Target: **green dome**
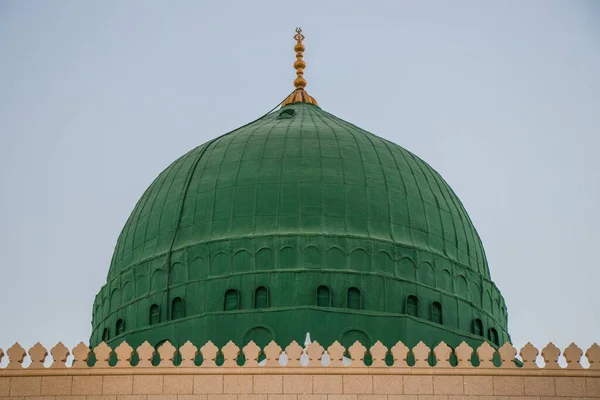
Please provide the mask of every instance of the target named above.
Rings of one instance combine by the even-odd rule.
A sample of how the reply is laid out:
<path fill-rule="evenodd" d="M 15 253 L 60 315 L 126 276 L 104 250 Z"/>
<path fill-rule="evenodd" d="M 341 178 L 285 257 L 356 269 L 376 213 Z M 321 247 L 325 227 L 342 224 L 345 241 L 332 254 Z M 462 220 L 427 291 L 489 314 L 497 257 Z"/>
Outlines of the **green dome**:
<path fill-rule="evenodd" d="M 210 339 L 219 346 L 230 340 L 242 345 L 252 339 L 260 344 L 275 338 L 279 343 L 302 342 L 307 331 L 324 346 L 334 340 L 393 343 L 402 339 L 406 344 L 444 342 L 455 345 L 464 340 L 475 343 L 484 339 L 497 343 L 509 340 L 505 302 L 491 279 L 482 243 L 460 200 L 440 175 L 422 160 L 396 144 L 365 131 L 310 104 L 296 103 L 197 147 L 174 162 L 159 175 L 142 196 L 119 235 L 105 286 L 99 291 L 94 306 L 92 346 L 104 339 L 113 345 L 125 339 L 133 346 L 147 340 L 154 344 L 167 339 L 181 346 L 188 339 L 198 345 Z"/>

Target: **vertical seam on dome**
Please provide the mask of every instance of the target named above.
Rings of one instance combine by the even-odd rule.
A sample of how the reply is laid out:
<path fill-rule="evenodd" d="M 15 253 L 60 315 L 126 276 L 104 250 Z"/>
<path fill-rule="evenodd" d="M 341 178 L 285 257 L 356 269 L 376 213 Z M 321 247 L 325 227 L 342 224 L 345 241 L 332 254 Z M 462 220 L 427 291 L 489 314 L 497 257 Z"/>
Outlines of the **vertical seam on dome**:
<path fill-rule="evenodd" d="M 169 271 L 172 257 L 172 251 L 177 235 L 181 221 L 182 214 L 185 204 L 185 198 L 198 164 L 205 152 L 216 142 L 226 136 L 259 122 L 264 119 L 268 120 L 271 112 L 280 105 L 283 101 L 270 111 L 261 117 L 243 126 L 235 129 L 209 141 L 193 162 L 185 181 L 179 206 L 178 216 L 174 232 L 167 254 L 167 272 Z M 166 300 L 168 305 L 170 292 L 169 287 L 169 274 L 167 274 Z M 211 227 L 211 237 L 212 235 L 212 225 Z M 167 313 L 169 311 L 167 306 Z M 166 317 L 169 317 L 168 313 Z"/>
<path fill-rule="evenodd" d="M 388 216 L 387 221 L 390 240 L 392 238 L 391 217 L 391 204 L 389 188 L 388 183 L 388 179 L 379 154 L 376 147 L 370 134 L 360 131 L 359 132 L 368 139 L 372 146 L 381 167 L 381 172 L 383 176 L 384 180 L 385 187 L 388 207 Z"/>
<path fill-rule="evenodd" d="M 316 131 L 318 144 L 317 148 L 319 152 L 318 158 L 319 162 L 320 170 L 320 177 L 319 181 L 321 189 L 320 194 L 320 206 L 321 210 L 320 215 L 320 221 L 319 232 L 321 235 L 321 239 L 324 232 L 325 226 L 324 206 L 323 185 L 323 156 L 321 142 L 321 138 L 319 130 L 311 109 L 307 107 L 307 113 L 310 117 L 313 125 Z M 323 249 L 322 258 L 324 254 L 325 250 Z"/>
<path fill-rule="evenodd" d="M 231 139 L 225 146 L 223 153 L 222 158 L 219 163 L 217 172 L 215 178 L 213 192 L 213 206 L 212 210 L 211 219 L 209 238 L 213 239 L 213 225 L 215 221 L 215 206 L 217 203 L 217 191 L 221 169 L 226 156 L 233 139 Z M 231 220 L 233 216 L 233 208 L 231 208 L 229 218 L 229 229 L 231 229 Z M 212 264 L 212 255 L 209 254 L 209 265 Z M 217 144 L 216 140 L 213 144 Z M 219 141 L 223 138 L 221 137 Z M 213 151 L 215 150 L 213 147 Z M 190 180 L 191 183 L 191 177 Z M 182 208 L 183 211 L 183 205 Z"/>
<path fill-rule="evenodd" d="M 320 115 L 323 113 L 327 114 L 326 112 L 319 108 L 317 112 L 315 109 L 315 113 L 318 117 L 320 121 L 328 127 L 331 131 L 334 138 L 338 154 L 339 159 L 341 164 L 341 170 L 343 191 L 344 205 L 346 201 L 345 186 L 345 172 L 343 168 L 343 160 L 341 152 L 339 145 L 339 140 L 336 132 L 331 125 L 327 123 L 327 121 Z M 344 233 L 346 234 L 348 231 L 348 222 L 347 224 L 345 209 L 344 212 Z M 324 215 L 324 208 L 323 213 Z"/>
<path fill-rule="evenodd" d="M 427 183 L 435 201 L 437 209 L 440 222 L 440 226 L 442 230 L 443 250 L 446 255 L 446 240 L 445 233 L 443 225 L 439 202 L 438 198 L 436 197 L 430 181 L 427 175 L 426 171 L 421 164 L 414 154 L 408 152 L 414 162 L 421 171 Z M 457 262 L 459 257 L 458 255 L 459 249 L 457 240 L 456 235 L 455 231 L 455 238 L 456 243 L 455 244 L 457 251 Z M 453 222 L 454 229 L 456 232 L 456 228 Z"/>
<path fill-rule="evenodd" d="M 150 194 L 154 194 L 151 202 L 150 209 L 148 214 L 151 214 L 153 208 L 157 197 L 162 189 L 164 184 L 167 179 L 174 171 L 169 168 L 176 164 L 179 161 L 183 162 L 186 156 L 184 155 L 174 162 L 168 167 L 164 170 L 168 172 L 162 176 L 162 179 L 157 182 L 159 188 L 155 188 Z M 131 249 L 129 249 L 129 253 L 126 252 L 125 245 L 131 229 L 130 225 L 125 236 L 125 240 L 122 246 L 123 250 L 121 256 L 121 258 L 128 254 L 133 252 L 133 244 Z M 146 225 L 144 233 L 144 247 L 146 244 L 147 240 L 146 236 L 148 225 Z M 139 212 L 141 216 L 141 214 L 142 210 Z M 147 203 L 145 201 L 144 205 Z M 135 231 L 134 234 L 135 237 Z"/>
<path fill-rule="evenodd" d="M 483 247 L 474 226 L 462 204 L 445 180 L 437 173 L 436 179 L 441 182 L 446 191 L 448 192 L 453 203 L 459 214 L 459 217 L 464 221 L 466 215 L 466 220 L 470 226 L 471 236 L 475 249 L 475 257 L 477 269 L 477 272 L 485 276 L 490 274 L 486 273 L 488 269 L 484 254 L 481 254 L 481 260 L 480 257 L 479 250 Z M 467 233 L 463 223 L 463 228 L 465 235 L 466 240 L 468 235 Z M 483 266 L 483 271 L 481 270 L 481 266 Z"/>
<path fill-rule="evenodd" d="M 362 167 L 363 171 L 363 181 L 364 193 L 366 209 L 366 230 L 368 238 L 373 238 L 373 235 L 371 233 L 369 221 L 370 221 L 369 209 L 368 202 L 369 204 L 367 185 L 367 179 L 365 171 L 366 170 L 365 163 L 359 142 L 355 135 L 345 123 L 342 119 L 336 118 L 338 125 L 352 136 L 356 145 L 357 152 L 358 152 Z M 369 271 L 372 271 L 372 249 L 368 248 L 369 252 L 371 256 L 370 260 Z"/>
<path fill-rule="evenodd" d="M 396 168 L 400 177 L 400 180 L 403 186 L 405 192 L 408 197 L 408 192 L 406 186 L 406 184 L 403 179 L 401 170 L 398 164 L 398 162 L 392 151 L 390 147 L 390 144 L 385 140 L 383 141 L 387 148 L 393 161 L 396 166 Z M 410 224 L 410 205 L 408 201 L 407 200 L 406 205 L 408 212 L 409 226 Z M 414 245 L 412 234 L 412 230 L 410 226 L 409 227 L 408 225 L 411 244 Z"/>
<path fill-rule="evenodd" d="M 247 144 L 258 130 L 261 127 L 272 121 L 273 118 L 266 118 L 263 124 L 257 124 L 255 128 L 248 134 L 248 138 L 244 143 L 244 150 L 242 154 L 242 161 L 244 155 L 246 151 Z M 254 185 L 255 188 L 254 199 L 253 226 L 252 232 L 254 233 L 256 229 L 256 209 L 257 203 L 258 183 L 258 179 Z M 241 167 L 241 159 L 240 164 L 237 171 L 236 170 L 236 175 L 233 195 L 234 203 L 238 184 L 239 174 Z M 268 133 L 278 125 L 280 121 L 275 120 L 275 124 Z M 262 164 L 262 155 L 261 157 L 260 164 Z M 268 140 L 268 136 L 265 142 L 265 144 Z M 263 148 L 263 155 L 264 153 L 264 146 Z M 253 253 L 255 251 L 252 249 Z M 260 172 L 260 166 L 259 169 Z"/>

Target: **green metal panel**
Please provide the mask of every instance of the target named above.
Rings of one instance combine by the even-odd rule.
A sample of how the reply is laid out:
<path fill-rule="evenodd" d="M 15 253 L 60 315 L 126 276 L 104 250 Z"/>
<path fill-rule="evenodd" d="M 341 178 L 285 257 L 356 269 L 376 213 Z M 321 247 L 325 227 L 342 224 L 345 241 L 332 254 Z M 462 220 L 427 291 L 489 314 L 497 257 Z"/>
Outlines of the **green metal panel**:
<path fill-rule="evenodd" d="M 92 345 L 100 343 L 103 333 L 113 345 L 125 339 L 135 346 L 147 340 L 153 345 L 165 339 L 180 345 L 189 339 L 198 345 L 210 340 L 221 346 L 229 340 L 242 344 L 250 340 L 264 342 L 274 339 L 283 344 L 295 340 L 302 342 L 307 331 L 322 344 L 354 340 L 392 344 L 400 339 L 410 346 L 422 340 L 432 345 L 442 340 L 453 346 L 464 340 L 474 344 L 488 337 L 509 340 L 505 302 L 491 278 L 481 241 L 459 199 L 437 172 L 409 151 L 342 120 L 311 104 L 286 105 L 287 118 L 280 118 L 281 110 L 191 150 L 163 171 L 141 197 L 119 236 L 105 286 L 100 290 L 94 305 Z M 482 320 L 482 335 L 473 335 L 474 319 Z M 115 335 L 118 321 L 123 320 L 122 333 Z"/>

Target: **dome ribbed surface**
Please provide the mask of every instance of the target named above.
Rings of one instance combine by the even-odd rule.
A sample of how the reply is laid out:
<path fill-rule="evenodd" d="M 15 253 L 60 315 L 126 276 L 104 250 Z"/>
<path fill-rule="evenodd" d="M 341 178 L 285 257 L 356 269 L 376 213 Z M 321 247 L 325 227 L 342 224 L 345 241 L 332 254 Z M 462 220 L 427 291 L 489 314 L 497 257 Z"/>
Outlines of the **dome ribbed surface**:
<path fill-rule="evenodd" d="M 460 201 L 440 175 L 421 159 L 403 148 L 340 119 L 312 105 L 294 104 L 194 149 L 177 160 L 161 173 L 142 196 L 126 223 L 118 240 L 111 264 L 109 278 L 139 263 L 191 246 L 235 239 L 293 235 L 305 235 L 328 238 L 363 238 L 375 243 L 392 243 L 433 253 L 489 278 L 489 272 L 481 241 Z"/>

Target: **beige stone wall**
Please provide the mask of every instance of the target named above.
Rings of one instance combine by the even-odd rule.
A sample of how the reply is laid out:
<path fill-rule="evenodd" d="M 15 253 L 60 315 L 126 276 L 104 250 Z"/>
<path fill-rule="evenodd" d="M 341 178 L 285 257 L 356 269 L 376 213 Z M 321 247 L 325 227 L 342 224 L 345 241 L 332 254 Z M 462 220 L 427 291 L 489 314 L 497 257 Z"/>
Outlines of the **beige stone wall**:
<path fill-rule="evenodd" d="M 577 398 L 600 399 L 600 377 L 570 376 L 486 375 L 439 375 L 434 371 L 428 375 L 414 375 L 406 371 L 385 375 L 364 373 L 343 374 L 338 371 L 314 371 L 311 367 L 306 374 L 259 374 L 243 371 L 235 373 L 207 374 L 156 374 L 149 375 L 127 374 L 134 371 L 120 371 L 120 375 L 70 375 L 48 376 L 22 376 L 0 377 L 0 399 L 5 400 L 194 400 L 421 400 L 444 400 L 529 399 L 533 400 Z"/>
<path fill-rule="evenodd" d="M 389 350 L 379 342 L 367 349 L 357 342 L 349 348 L 350 359 L 344 360 L 345 349 L 337 342 L 325 349 L 315 342 L 303 348 L 294 342 L 283 349 L 273 342 L 261 350 L 267 359 L 258 363 L 260 348 L 252 343 L 241 349 L 231 342 L 219 349 L 210 342 L 198 349 L 189 342 L 177 349 L 167 342 L 158 351 L 160 362 L 158 366 L 152 366 L 155 349 L 146 342 L 135 350 L 139 361 L 134 367 L 130 363 L 134 350 L 125 342 L 114 350 L 103 344 L 91 350 L 82 343 L 72 350 L 75 362 L 66 364 L 71 351 L 60 343 L 50 350 L 52 360 L 47 360 L 48 351 L 38 343 L 26 352 L 18 343 L 7 350 L 9 362 L 6 368 L 0 368 L 0 400 L 347 400 L 484 400 L 489 399 L 516 400 L 573 399 L 600 399 L 600 346 L 594 345 L 585 352 L 588 368 L 581 366 L 584 352 L 573 344 L 562 351 L 550 343 L 540 352 L 530 343 L 520 350 L 523 366 L 517 366 L 513 360 L 518 351 L 508 343 L 497 350 L 485 343 L 476 350 L 464 343 L 453 349 L 442 343 L 432 350 L 422 343 L 410 349 L 399 342 Z M 374 361 L 369 367 L 363 361 L 367 350 Z M 193 362 L 199 350 L 204 360 L 198 367 Z M 91 368 L 86 361 L 92 352 L 97 360 Z M 246 362 L 240 367 L 236 361 L 242 351 Z M 175 367 L 173 360 L 177 351 L 182 363 Z M 406 364 L 409 353 L 415 358 L 414 366 Z M 219 353 L 223 356 L 224 362 L 217 367 L 216 359 Z M 564 369 L 558 362 L 561 354 L 567 363 Z M 536 360 L 540 353 L 545 362 L 539 367 Z M 384 358 L 391 355 L 394 360 L 389 367 Z M 474 354 L 480 365 L 476 367 L 470 361 Z M 449 361 L 454 355 L 459 363 L 453 367 Z M 428 359 L 433 354 L 436 366 L 430 366 Z M 491 362 L 494 357 L 501 359 L 500 366 Z M 117 363 L 108 363 L 113 355 Z M 5 353 L 0 348 L 0 362 Z"/>

